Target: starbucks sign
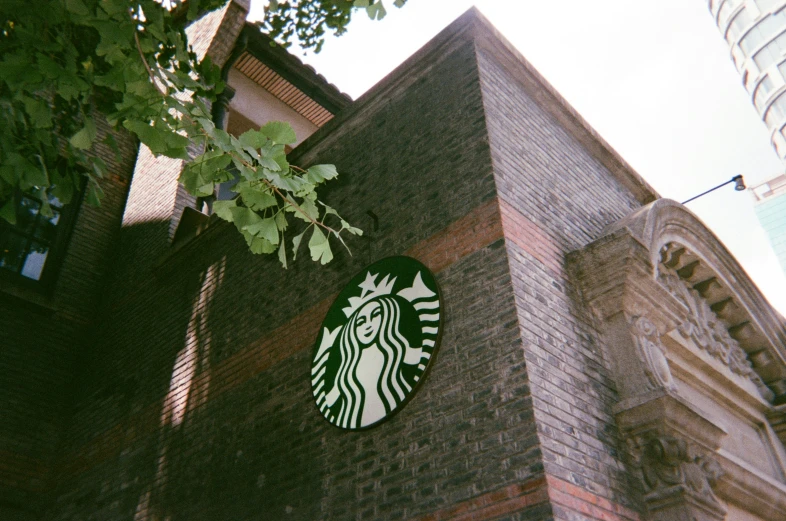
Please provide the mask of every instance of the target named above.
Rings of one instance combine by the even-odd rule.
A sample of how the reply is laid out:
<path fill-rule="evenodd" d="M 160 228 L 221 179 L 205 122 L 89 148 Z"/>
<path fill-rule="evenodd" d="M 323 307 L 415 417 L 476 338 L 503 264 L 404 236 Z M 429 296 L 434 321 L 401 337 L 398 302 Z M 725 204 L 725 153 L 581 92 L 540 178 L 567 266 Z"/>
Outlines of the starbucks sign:
<path fill-rule="evenodd" d="M 401 409 L 413 395 L 435 357 L 442 329 L 441 299 L 434 276 L 423 264 L 409 257 L 398 256 L 380 260 L 357 274 L 337 297 L 325 318 L 313 351 L 311 375 L 313 394 L 320 412 L 332 424 L 345 429 L 356 430 L 374 426 Z"/>

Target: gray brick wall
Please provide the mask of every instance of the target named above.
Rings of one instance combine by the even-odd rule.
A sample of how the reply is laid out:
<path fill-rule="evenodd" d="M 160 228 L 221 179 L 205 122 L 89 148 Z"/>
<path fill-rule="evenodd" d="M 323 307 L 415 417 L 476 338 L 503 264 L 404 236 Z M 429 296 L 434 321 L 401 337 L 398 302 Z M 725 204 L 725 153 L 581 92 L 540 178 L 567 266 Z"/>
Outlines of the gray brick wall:
<path fill-rule="evenodd" d="M 602 229 L 626 215 L 640 204 L 556 121 L 554 116 L 528 94 L 512 71 L 506 70 L 487 50 L 480 50 L 479 62 L 494 168 L 500 199 L 541 232 L 539 239 L 550 246 L 546 254 L 533 256 L 532 247 L 533 235 L 506 242 L 527 366 L 529 370 L 535 413 L 546 472 L 610 500 L 637 508 L 625 465 L 611 408 L 616 401 L 616 390 L 588 311 L 582 304 L 572 281 L 563 270 L 564 255 L 587 244 L 599 236 Z M 559 519 L 573 519 L 562 509 Z M 518 229 L 506 230 L 506 236 L 515 235 Z"/>
<path fill-rule="evenodd" d="M 623 519 L 637 519 L 636 491 L 630 489 L 611 412 L 615 391 L 591 321 L 563 267 L 565 254 L 597 238 L 601 229 L 640 204 L 554 117 L 548 94 L 533 101 L 516 72 L 474 39 L 488 34 L 469 16 L 460 21 L 299 147 L 291 158 L 296 164 L 335 163 L 342 175 L 320 197 L 369 234 L 349 240 L 353 255 L 340 250 L 327 268 L 311 265 L 304 248 L 297 263 L 284 272 L 274 259 L 251 255 L 232 226 L 219 222 L 175 252 L 167 244 L 177 191 L 170 171 L 151 163 L 144 176 L 135 178 L 108 293 L 78 364 L 73 410 L 59 461 L 57 499 L 44 518 L 57 520 L 392 519 L 464 519 L 568 520 L 588 518 L 576 502 L 611 501 L 631 509 Z M 411 254 L 434 269 L 445 300 L 445 330 L 439 356 L 417 396 L 397 415 L 379 427 L 356 434 L 329 426 L 313 405 L 308 377 L 311 348 L 324 313 L 337 292 L 363 265 L 393 254 Z M 371 232 L 368 211 L 379 217 L 379 229 Z"/>
<path fill-rule="evenodd" d="M 504 243 L 499 236 L 440 270 L 438 275 L 447 307 L 444 339 L 434 369 L 415 399 L 391 421 L 366 433 L 345 433 L 324 422 L 312 402 L 308 373 L 310 350 L 317 329 L 312 327 L 304 339 L 287 337 L 270 349 L 283 352 L 279 360 L 253 374 L 240 376 L 222 369 L 320 301 L 329 300 L 356 271 L 370 261 L 409 250 L 481 207 L 496 208 L 494 183 L 473 43 L 457 40 L 414 77 L 406 70 L 318 133 L 294 153 L 296 163 L 335 162 L 342 176 L 322 197 L 354 223 L 369 229 L 369 209 L 379 217 L 380 229 L 366 237 L 352 240 L 353 258 L 341 251 L 332 265 L 319 269 L 303 258 L 285 272 L 271 259 L 251 256 L 233 228 L 220 224 L 147 275 L 113 282 L 114 296 L 79 379 L 83 385 L 64 457 L 58 504 L 52 511 L 52 519 L 130 519 L 136 511 L 182 519 L 368 519 L 403 519 L 424 514 L 542 474 Z M 173 375 L 188 376 L 174 394 L 191 392 L 182 423 L 174 425 L 166 396 L 171 396 Z M 192 311 L 209 266 L 223 275 L 194 321 Z M 459 235 L 442 244 L 449 251 L 464 238 Z M 139 226 L 133 241 L 144 241 L 146 225 Z M 130 251 L 122 262 L 137 263 L 138 251 Z M 192 406 L 200 393 L 208 395 L 204 406 Z"/>
<path fill-rule="evenodd" d="M 114 251 L 113 245 L 119 231 L 121 215 L 136 151 L 135 141 L 125 133 L 116 133 L 120 154 L 119 158 L 107 147 L 99 145 L 96 152 L 109 165 L 109 175 L 99 182 L 105 194 L 100 207 L 89 206 L 85 201 L 74 200 L 79 209 L 51 292 L 42 293 L 10 281 L 4 283 L 0 296 L 0 519 L 35 520 L 50 500 L 52 487 L 52 468 L 70 409 L 74 370 L 79 360 L 84 336 L 98 310 Z M 97 118 L 100 140 L 110 131 L 103 119 Z"/>

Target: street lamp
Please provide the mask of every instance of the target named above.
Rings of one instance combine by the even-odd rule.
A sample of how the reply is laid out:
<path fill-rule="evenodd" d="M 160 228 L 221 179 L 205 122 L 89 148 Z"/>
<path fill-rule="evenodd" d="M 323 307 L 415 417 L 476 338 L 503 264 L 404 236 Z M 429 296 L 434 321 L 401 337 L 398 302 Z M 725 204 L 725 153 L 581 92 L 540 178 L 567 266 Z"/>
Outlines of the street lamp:
<path fill-rule="evenodd" d="M 706 191 L 681 203 L 685 204 L 696 199 L 730 183 L 735 182 L 735 191 L 742 191 L 746 189 L 746 187 L 742 175 L 735 175 L 732 179 Z"/>

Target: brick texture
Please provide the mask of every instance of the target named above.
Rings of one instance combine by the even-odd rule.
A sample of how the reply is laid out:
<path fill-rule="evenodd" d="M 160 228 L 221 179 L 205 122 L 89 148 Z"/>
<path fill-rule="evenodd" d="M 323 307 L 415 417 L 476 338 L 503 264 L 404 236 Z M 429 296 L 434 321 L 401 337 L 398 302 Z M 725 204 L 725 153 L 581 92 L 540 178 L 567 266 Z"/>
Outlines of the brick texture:
<path fill-rule="evenodd" d="M 543 94 L 537 102 L 525 89 L 519 76 L 527 73 L 502 66 L 490 49 L 480 48 L 478 55 L 496 181 L 498 186 L 503 225 L 536 420 L 546 473 L 601 497 L 638 509 L 628 470 L 625 466 L 618 434 L 611 410 L 617 396 L 608 366 L 597 343 L 598 334 L 570 279 L 563 268 L 565 254 L 584 245 L 598 236 L 603 228 L 625 216 L 639 204 L 578 141 L 561 127 L 548 109 L 556 101 Z M 560 514 L 564 509 L 554 512 L 558 519 L 584 519 Z M 590 519 L 606 519 L 583 512 Z"/>
<path fill-rule="evenodd" d="M 305 167 L 320 162 L 335 163 L 342 175 L 319 196 L 367 233 L 348 240 L 353 255 L 338 249 L 332 265 L 312 266 L 305 251 L 285 272 L 274 259 L 251 255 L 232 225 L 215 221 L 202 234 L 174 250 L 169 243 L 178 211 L 191 202 L 177 191 L 178 164 L 140 155 L 120 229 L 118 211 L 101 226 L 114 231 L 114 263 L 104 259 L 102 270 L 111 272 L 99 308 L 79 320 L 52 323 L 53 333 L 73 340 L 9 363 L 8 373 L 38 367 L 37 378 L 55 385 L 35 398 L 39 380 L 18 378 L 41 426 L 41 439 L 17 439 L 14 450 L 0 452 L 0 469 L 14 469 L 15 505 L 34 505 L 16 517 L 62 521 L 310 520 L 572 520 L 637 521 L 641 513 L 610 409 L 617 397 L 590 318 L 564 268 L 564 255 L 594 240 L 603 228 L 640 205 L 635 194 L 555 118 L 548 93 L 533 94 L 525 75 L 484 38 L 470 18 L 448 30 L 296 149 L 291 161 Z M 381 258 L 402 253 L 418 258 L 435 272 L 444 300 L 444 335 L 433 368 L 414 399 L 394 417 L 369 431 L 345 432 L 325 422 L 313 403 L 309 377 L 311 348 L 325 311 L 346 282 L 362 267 Z M 230 24 L 203 52 L 229 53 L 235 25 Z M 39 369 L 54 355 L 51 375 Z M 8 306 L 17 321 L 25 311 Z M 16 353 L 30 348 L 19 339 Z"/>
<path fill-rule="evenodd" d="M 103 288 L 114 257 L 114 244 L 120 229 L 120 222 L 136 151 L 136 143 L 127 133 L 114 134 L 120 151 L 119 157 L 105 145 L 97 145 L 96 153 L 108 164 L 109 174 L 99 182 L 105 194 L 100 207 L 89 206 L 84 200 L 75 200 L 78 210 L 67 247 L 63 255 L 55 283 L 50 292 L 42 293 L 8 282 L 0 289 L 0 519 L 35 520 L 49 503 L 53 487 L 52 468 L 71 404 L 70 400 L 75 368 L 80 360 L 80 350 L 103 296 Z M 111 130 L 104 119 L 97 117 L 99 141 Z"/>
<path fill-rule="evenodd" d="M 434 60 L 415 86 L 392 82 L 382 88 L 385 104 L 376 98 L 338 118 L 295 152 L 298 163 L 335 161 L 342 177 L 322 196 L 354 223 L 369 229 L 369 209 L 379 217 L 380 229 L 351 242 L 353 257 L 341 251 L 332 265 L 319 269 L 301 259 L 285 273 L 272 259 L 251 256 L 234 230 L 221 224 L 160 264 L 152 249 L 123 247 L 123 260 L 134 277 L 115 277 L 106 316 L 95 334 L 88 361 L 82 367 L 80 391 L 62 463 L 57 505 L 51 510 L 51 519 L 250 519 L 254 518 L 331 519 L 402 519 L 420 515 L 527 480 L 542 473 L 494 183 L 474 48 L 471 42 L 459 41 Z M 444 340 L 433 371 L 413 401 L 399 414 L 379 428 L 363 433 L 344 433 L 322 420 L 312 401 L 308 374 L 310 347 L 326 307 L 351 274 L 370 261 L 407 251 L 436 270 L 447 307 Z M 126 224 L 121 239 L 141 244 L 168 225 L 167 210 L 145 222 Z M 159 195 L 169 209 L 173 190 Z"/>

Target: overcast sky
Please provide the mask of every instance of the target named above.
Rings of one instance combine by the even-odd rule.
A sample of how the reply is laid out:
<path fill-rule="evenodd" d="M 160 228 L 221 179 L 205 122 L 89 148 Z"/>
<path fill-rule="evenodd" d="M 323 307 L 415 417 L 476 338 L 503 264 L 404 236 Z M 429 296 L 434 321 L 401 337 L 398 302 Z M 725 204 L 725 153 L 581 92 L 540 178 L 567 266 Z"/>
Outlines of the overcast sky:
<path fill-rule="evenodd" d="M 712 19 L 705 0 L 661 0 L 648 2 L 625 0 L 411 0 L 401 9 L 393 8 L 391 0 L 386 0 L 388 15 L 383 21 L 370 22 L 363 12 L 357 13 L 345 35 L 329 39 L 320 54 L 300 57 L 354 99 L 360 96 L 474 4 L 582 115 L 663 197 L 683 201 L 742 173 L 749 187 L 781 172 L 783 168 L 769 143 L 767 130 L 754 109 L 729 56 L 729 50 Z M 755 216 L 752 195 L 726 186 L 687 205 L 725 244 L 780 313 L 786 315 L 786 279 Z M 261 16 L 262 0 L 252 0 L 252 18 Z"/>

